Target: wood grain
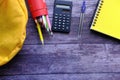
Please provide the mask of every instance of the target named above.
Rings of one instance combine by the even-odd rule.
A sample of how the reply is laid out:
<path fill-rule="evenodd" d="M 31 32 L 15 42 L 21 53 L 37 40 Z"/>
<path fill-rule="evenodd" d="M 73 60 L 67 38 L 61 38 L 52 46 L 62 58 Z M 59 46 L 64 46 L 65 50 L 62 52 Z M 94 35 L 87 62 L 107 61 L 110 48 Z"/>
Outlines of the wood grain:
<path fill-rule="evenodd" d="M 120 54 L 115 54 L 114 57 L 112 53 L 114 53 L 118 51 L 120 46 L 116 45 L 112 45 L 108 44 L 104 45 L 105 44 L 81 44 L 83 45 L 75 44 L 58 44 L 54 45 L 47 45 L 43 46 L 37 45 L 24 45 L 24 46 L 20 53 L 8 64 L 0 68 L 0 75 L 22 75 L 35 74 L 33 75 L 40 74 L 57 74 L 61 73 L 66 74 L 70 74 L 89 73 L 119 73 L 120 71 L 120 64 L 119 66 L 120 57 L 119 59 Z M 116 46 L 116 50 L 112 48 Z"/>
<path fill-rule="evenodd" d="M 43 31 L 44 36 L 45 40 L 45 46 L 42 46 L 40 41 L 39 38 L 35 24 L 30 13 L 29 8 L 28 10 L 29 18 L 27 26 L 27 36 L 23 47 L 16 57 L 7 64 L 1 67 L 0 68 L 0 80 L 120 80 L 120 74 L 119 76 L 120 70 L 120 44 L 119 46 L 120 41 L 92 31 L 90 31 L 90 25 L 93 18 L 96 7 L 98 0 L 86 0 L 87 5 L 87 9 L 85 15 L 84 25 L 82 33 L 82 38 L 80 39 L 77 38 L 80 14 L 80 7 L 82 3 L 82 0 L 70 0 L 73 1 L 72 21 L 71 28 L 71 32 L 68 34 L 58 33 L 54 33 L 54 37 L 49 37 L 48 33 L 44 30 Z M 46 0 L 49 12 L 49 16 L 52 24 L 53 8 L 54 0 Z"/>
<path fill-rule="evenodd" d="M 4 77 L 6 76 L 1 77 L 1 80 L 119 80 L 120 79 L 120 75 L 118 74 L 114 74 L 110 73 L 112 74 L 108 74 L 102 73 L 104 74 L 98 74 L 95 73 L 91 74 L 53 74 L 47 75 L 49 74 L 43 75 L 45 74 L 41 75 L 22 75 L 10 76 Z"/>

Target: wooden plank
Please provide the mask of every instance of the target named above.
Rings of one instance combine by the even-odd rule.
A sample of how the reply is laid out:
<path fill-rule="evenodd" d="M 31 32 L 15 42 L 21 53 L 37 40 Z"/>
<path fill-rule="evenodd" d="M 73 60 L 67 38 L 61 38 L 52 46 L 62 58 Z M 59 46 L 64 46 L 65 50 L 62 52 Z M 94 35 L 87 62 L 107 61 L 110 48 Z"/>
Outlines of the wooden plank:
<path fill-rule="evenodd" d="M 100 74 L 95 73 L 91 74 L 54 74 L 46 75 L 48 74 L 44 75 L 21 75 L 7 76 L 2 76 L 0 79 L 1 80 L 119 80 L 120 78 L 120 74 L 110 74 L 102 73 Z"/>
<path fill-rule="evenodd" d="M 109 54 L 108 53 L 108 57 L 109 63 L 108 61 L 109 65 L 112 65 L 110 66 L 114 68 L 110 71 L 112 71 L 116 72 L 120 71 L 120 70 L 117 69 L 120 68 L 119 64 L 120 66 L 119 62 L 120 64 L 120 45 L 119 44 L 115 45 L 117 44 L 106 44 L 106 50 L 107 50 Z"/>
<path fill-rule="evenodd" d="M 80 39 L 78 39 L 78 30 L 79 22 L 79 18 L 75 17 L 73 19 L 72 17 L 71 32 L 69 34 L 59 33 L 54 33 L 54 36 L 52 37 L 50 37 L 48 33 L 44 30 L 43 31 L 44 36 L 45 40 L 45 44 L 54 44 L 61 43 L 59 44 L 64 43 L 83 43 L 83 44 L 85 43 L 90 44 L 88 43 L 94 44 L 98 44 L 96 43 L 101 44 L 108 44 L 113 43 L 111 44 L 116 44 L 120 43 L 120 41 L 119 41 L 115 39 L 102 34 L 95 32 L 97 33 L 90 31 L 90 21 L 93 19 L 90 17 L 85 17 L 85 19 L 84 24 L 85 22 L 82 32 L 82 38 Z M 25 43 L 26 44 L 41 44 L 41 42 L 40 42 L 37 30 L 35 26 L 35 24 L 32 18 L 29 18 L 28 24 L 27 27 L 27 37 Z"/>
<path fill-rule="evenodd" d="M 47 45 L 43 46 L 37 45 L 24 45 L 23 49 L 22 50 L 11 62 L 4 66 L 0 68 L 0 75 L 14 75 L 31 74 L 38 74 L 51 73 L 51 74 L 55 73 L 59 74 L 57 73 L 92 73 L 97 72 L 95 73 L 104 72 L 108 73 L 110 72 L 114 72 L 113 69 L 117 68 L 118 71 L 115 72 L 120 72 L 120 67 L 119 63 L 116 62 L 115 61 L 113 66 L 109 65 L 108 55 L 108 51 L 106 51 L 106 48 L 104 44 L 85 44 L 81 45 L 77 44 L 61 44 L 57 45 L 57 44 L 55 45 Z M 114 66 L 117 65 L 118 67 Z"/>

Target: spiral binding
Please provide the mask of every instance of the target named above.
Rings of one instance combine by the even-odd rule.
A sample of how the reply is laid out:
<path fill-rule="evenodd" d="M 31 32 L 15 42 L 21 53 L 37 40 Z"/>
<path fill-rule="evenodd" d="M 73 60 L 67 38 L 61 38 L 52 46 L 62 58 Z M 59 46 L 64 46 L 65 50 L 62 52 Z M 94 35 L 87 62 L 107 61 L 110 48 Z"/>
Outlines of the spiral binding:
<path fill-rule="evenodd" d="M 95 25 L 97 21 L 97 19 L 100 13 L 102 6 L 104 2 L 103 0 L 100 0 L 98 4 L 98 6 L 93 20 L 92 26 L 96 26 Z"/>

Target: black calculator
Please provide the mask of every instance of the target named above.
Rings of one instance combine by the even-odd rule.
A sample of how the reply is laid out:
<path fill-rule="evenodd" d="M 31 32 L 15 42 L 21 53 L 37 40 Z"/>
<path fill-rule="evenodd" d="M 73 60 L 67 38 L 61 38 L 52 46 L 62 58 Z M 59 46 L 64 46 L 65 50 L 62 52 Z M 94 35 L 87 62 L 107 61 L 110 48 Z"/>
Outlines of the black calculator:
<path fill-rule="evenodd" d="M 70 1 L 58 1 L 56 0 L 54 4 L 54 10 L 53 17 L 52 26 L 52 30 L 55 32 L 62 32 L 69 33 L 70 31 L 71 21 L 72 7 L 72 2 Z"/>

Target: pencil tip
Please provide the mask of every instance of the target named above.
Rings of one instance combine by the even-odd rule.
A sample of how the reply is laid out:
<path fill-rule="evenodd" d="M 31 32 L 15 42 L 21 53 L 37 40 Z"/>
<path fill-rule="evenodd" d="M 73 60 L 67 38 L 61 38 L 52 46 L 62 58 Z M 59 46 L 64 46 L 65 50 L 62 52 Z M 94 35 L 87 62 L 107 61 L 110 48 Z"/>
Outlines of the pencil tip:
<path fill-rule="evenodd" d="M 41 41 L 43 46 L 44 46 L 44 41 Z"/>
<path fill-rule="evenodd" d="M 51 32 L 52 37 L 53 36 L 53 32 Z"/>

